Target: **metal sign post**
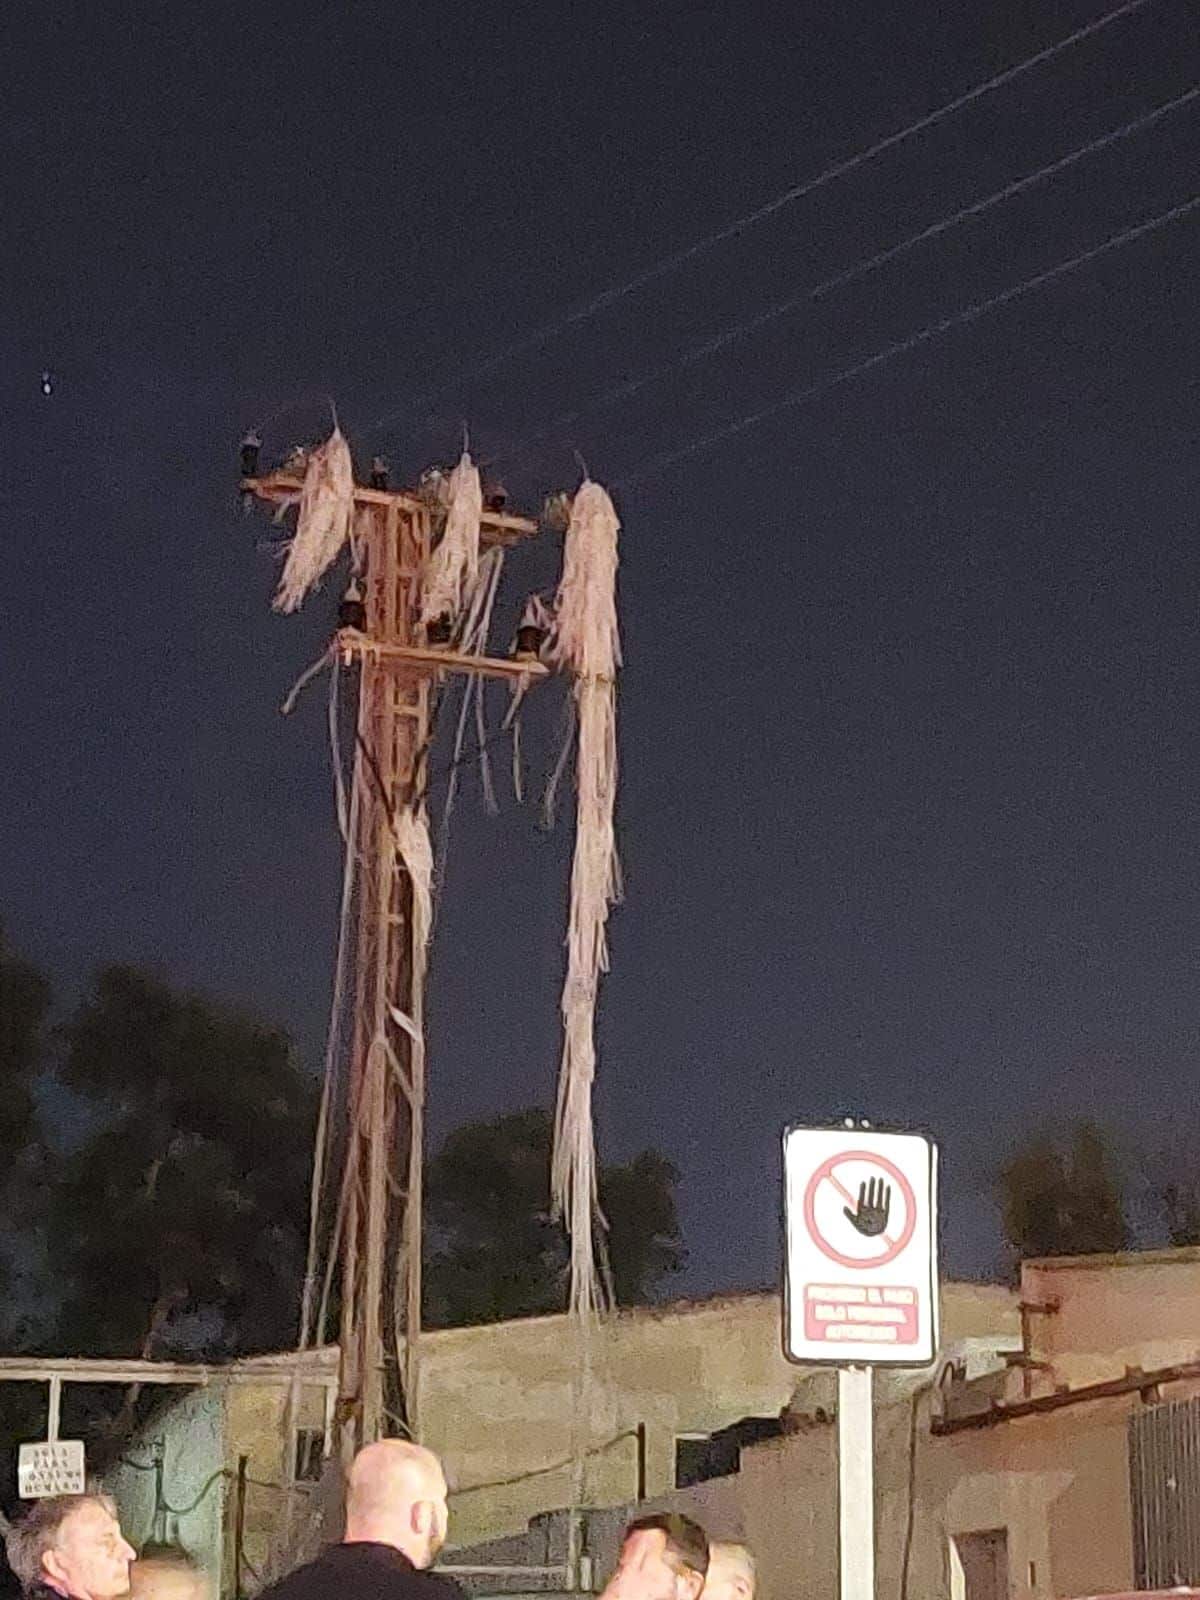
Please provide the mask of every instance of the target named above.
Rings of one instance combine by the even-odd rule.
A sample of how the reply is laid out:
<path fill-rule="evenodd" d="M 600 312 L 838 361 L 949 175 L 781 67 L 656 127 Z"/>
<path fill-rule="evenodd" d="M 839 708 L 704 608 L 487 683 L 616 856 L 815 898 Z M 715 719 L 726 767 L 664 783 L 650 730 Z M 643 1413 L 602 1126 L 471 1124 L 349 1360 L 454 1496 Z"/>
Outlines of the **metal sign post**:
<path fill-rule="evenodd" d="M 784 1137 L 787 1268 L 784 1301 L 784 1349 L 788 1358 L 799 1363 L 836 1365 L 838 1374 L 840 1600 L 874 1600 L 873 1367 L 926 1367 L 936 1358 L 938 1331 L 938 1283 L 936 1257 L 936 1147 L 921 1135 L 875 1132 L 867 1123 L 832 1129 L 788 1128 Z"/>
<path fill-rule="evenodd" d="M 58 1440 L 60 1427 L 62 1380 L 60 1375 L 54 1374 L 48 1378 L 48 1396 L 47 1441 L 54 1442 Z"/>
<path fill-rule="evenodd" d="M 872 1370 L 869 1366 L 838 1366 L 838 1449 L 840 1588 L 841 1600 L 874 1600 L 874 1554 L 873 1421 Z"/>

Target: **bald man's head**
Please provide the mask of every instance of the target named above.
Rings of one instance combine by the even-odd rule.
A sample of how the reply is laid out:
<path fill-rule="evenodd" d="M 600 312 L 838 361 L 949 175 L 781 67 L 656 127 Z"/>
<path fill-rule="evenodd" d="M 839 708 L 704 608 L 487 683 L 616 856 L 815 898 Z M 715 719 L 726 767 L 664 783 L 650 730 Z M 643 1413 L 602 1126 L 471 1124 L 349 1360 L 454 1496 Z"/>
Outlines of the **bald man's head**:
<path fill-rule="evenodd" d="M 756 1588 L 756 1572 L 754 1560 L 749 1550 L 743 1544 L 728 1542 L 715 1542 L 710 1545 L 710 1561 L 704 1589 L 704 1600 L 754 1600 Z"/>
<path fill-rule="evenodd" d="M 356 1456 L 348 1476 L 345 1541 L 386 1543 L 403 1552 L 417 1569 L 431 1566 L 446 1538 L 448 1519 L 446 1478 L 437 1456 L 422 1447 L 402 1440 L 382 1440 L 366 1447 Z"/>

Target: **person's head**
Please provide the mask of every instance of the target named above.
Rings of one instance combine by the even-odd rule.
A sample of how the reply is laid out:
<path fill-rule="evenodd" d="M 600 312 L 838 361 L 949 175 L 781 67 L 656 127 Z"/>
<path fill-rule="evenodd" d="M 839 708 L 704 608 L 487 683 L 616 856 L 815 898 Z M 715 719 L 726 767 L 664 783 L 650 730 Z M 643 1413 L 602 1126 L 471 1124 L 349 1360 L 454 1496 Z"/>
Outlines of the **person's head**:
<path fill-rule="evenodd" d="M 715 1542 L 710 1545 L 710 1557 L 704 1592 L 705 1600 L 754 1600 L 756 1589 L 756 1567 L 750 1551 L 743 1544 L 730 1542 Z"/>
<path fill-rule="evenodd" d="M 448 1525 L 447 1482 L 441 1465 L 434 1453 L 404 1440 L 383 1440 L 365 1447 L 356 1457 L 348 1474 L 345 1542 L 377 1542 L 389 1544 L 404 1553 L 417 1569 L 431 1567 L 446 1538 Z"/>
<path fill-rule="evenodd" d="M 664 1513 L 636 1520 L 625 1529 L 618 1567 L 619 1587 L 637 1596 L 637 1600 L 697 1600 L 703 1590 L 709 1563 L 709 1544 L 703 1529 L 695 1521 L 676 1513 Z"/>
<path fill-rule="evenodd" d="M 71 1600 L 114 1600 L 128 1592 L 130 1564 L 136 1554 L 121 1534 L 114 1503 L 104 1495 L 50 1497 L 36 1501 L 24 1516 L 13 1524 L 6 1538 L 6 1550 L 10 1567 L 26 1592 L 43 1583 Z"/>
<path fill-rule="evenodd" d="M 206 1575 L 184 1551 L 177 1546 L 147 1545 L 135 1561 L 130 1574 L 130 1600 L 209 1600 L 210 1586 Z"/>

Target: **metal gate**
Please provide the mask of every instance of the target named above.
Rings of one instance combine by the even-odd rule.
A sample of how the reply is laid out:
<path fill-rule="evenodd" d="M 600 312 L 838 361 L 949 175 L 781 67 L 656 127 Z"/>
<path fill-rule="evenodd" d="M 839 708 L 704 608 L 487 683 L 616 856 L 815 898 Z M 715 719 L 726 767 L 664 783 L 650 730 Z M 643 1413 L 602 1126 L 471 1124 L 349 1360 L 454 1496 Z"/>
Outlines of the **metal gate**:
<path fill-rule="evenodd" d="M 1128 1437 L 1134 1537 L 1135 1582 L 1138 1589 L 1159 1589 L 1200 1584 L 1200 1397 L 1147 1407 L 1130 1415 Z"/>

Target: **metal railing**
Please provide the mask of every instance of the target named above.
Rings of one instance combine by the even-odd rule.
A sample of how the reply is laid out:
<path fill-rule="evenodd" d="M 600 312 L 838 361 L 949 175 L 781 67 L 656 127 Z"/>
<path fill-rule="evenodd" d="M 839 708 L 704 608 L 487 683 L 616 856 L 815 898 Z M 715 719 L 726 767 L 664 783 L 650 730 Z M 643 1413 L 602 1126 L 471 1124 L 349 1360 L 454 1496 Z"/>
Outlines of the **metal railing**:
<path fill-rule="evenodd" d="M 1135 1582 L 1138 1589 L 1163 1589 L 1200 1584 L 1200 1397 L 1150 1406 L 1131 1414 L 1128 1427 L 1130 1480 L 1134 1533 Z"/>

